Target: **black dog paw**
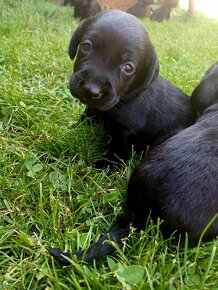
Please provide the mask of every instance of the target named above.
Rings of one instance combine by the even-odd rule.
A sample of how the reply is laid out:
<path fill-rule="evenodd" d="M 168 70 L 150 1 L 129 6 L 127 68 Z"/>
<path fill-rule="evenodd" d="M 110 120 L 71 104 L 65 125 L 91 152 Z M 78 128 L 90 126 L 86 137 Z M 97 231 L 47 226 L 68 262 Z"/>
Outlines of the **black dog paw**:
<path fill-rule="evenodd" d="M 56 261 L 60 263 L 58 264 L 64 265 L 62 266 L 67 266 L 71 265 L 71 262 L 66 258 L 72 258 L 70 254 L 66 252 L 60 250 L 56 248 L 47 248 L 47 251 L 51 254 L 49 255 L 53 256 Z"/>
<path fill-rule="evenodd" d="M 106 159 L 101 159 L 103 160 L 98 160 L 94 163 L 93 167 L 96 169 L 102 170 L 104 169 L 108 169 L 110 171 L 114 171 L 120 169 L 120 168 L 122 165 L 122 163 L 120 162 L 118 162 Z"/>

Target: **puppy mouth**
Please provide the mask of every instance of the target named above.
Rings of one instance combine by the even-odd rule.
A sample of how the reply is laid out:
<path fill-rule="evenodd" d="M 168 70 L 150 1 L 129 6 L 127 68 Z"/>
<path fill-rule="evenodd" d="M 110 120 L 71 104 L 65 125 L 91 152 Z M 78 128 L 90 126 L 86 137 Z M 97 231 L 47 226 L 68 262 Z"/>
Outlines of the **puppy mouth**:
<path fill-rule="evenodd" d="M 115 96 L 117 97 L 115 98 L 110 102 L 99 106 L 100 105 L 95 104 L 94 107 L 99 110 L 104 111 L 108 111 L 113 108 L 118 104 L 120 99 L 119 96 Z"/>
<path fill-rule="evenodd" d="M 104 100 L 104 94 L 101 94 L 103 95 L 97 97 L 93 97 L 87 98 L 88 97 L 83 95 L 77 98 L 86 105 L 101 111 L 107 111 L 111 109 L 116 106 L 119 102 L 120 101 L 120 97 L 119 96 L 115 96 L 111 98 L 112 97 L 108 96 L 105 98 L 108 100 Z M 75 94 L 74 95 L 75 97 Z"/>

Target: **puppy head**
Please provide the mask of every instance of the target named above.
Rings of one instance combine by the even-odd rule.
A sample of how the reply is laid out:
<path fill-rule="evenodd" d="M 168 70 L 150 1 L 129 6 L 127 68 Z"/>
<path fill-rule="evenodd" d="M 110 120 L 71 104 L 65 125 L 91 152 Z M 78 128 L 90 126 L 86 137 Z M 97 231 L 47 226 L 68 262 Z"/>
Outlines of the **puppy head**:
<path fill-rule="evenodd" d="M 158 76 L 159 70 L 159 64 L 156 52 L 143 25 L 133 16 L 127 13 L 116 10 L 110 10 L 99 14 L 86 20 L 81 23 L 73 35 L 69 47 L 69 55 L 71 59 L 75 58 L 74 71 L 70 81 L 70 89 L 73 96 L 79 99 L 87 105 L 96 109 L 105 111 L 114 108 L 120 101 L 126 101 L 139 93 L 143 90 Z"/>
<path fill-rule="evenodd" d="M 191 102 L 194 108 L 201 113 L 207 108 L 216 103 L 218 103 L 218 62 L 214 64 L 206 71 L 199 84 L 194 90 L 191 96 Z"/>

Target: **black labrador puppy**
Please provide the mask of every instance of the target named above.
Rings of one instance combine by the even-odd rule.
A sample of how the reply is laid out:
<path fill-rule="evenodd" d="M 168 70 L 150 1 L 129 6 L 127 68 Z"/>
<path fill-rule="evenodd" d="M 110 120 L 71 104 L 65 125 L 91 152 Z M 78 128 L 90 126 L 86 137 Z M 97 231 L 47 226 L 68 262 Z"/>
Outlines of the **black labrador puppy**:
<path fill-rule="evenodd" d="M 167 80 L 159 76 L 159 64 L 156 51 L 145 28 L 138 19 L 127 13 L 117 10 L 109 10 L 87 19 L 81 23 L 73 35 L 69 47 L 69 55 L 71 59 L 75 58 L 74 73 L 70 80 L 70 90 L 73 96 L 88 106 L 85 115 L 95 121 L 103 123 L 107 135 L 111 136 L 106 157 L 110 160 L 116 160 L 115 154 L 125 160 L 130 157 L 133 145 L 136 152 L 146 151 L 146 145 L 155 146 L 176 133 L 193 123 L 194 115 L 192 111 L 189 97 Z"/>
<path fill-rule="evenodd" d="M 194 91 L 191 98 L 193 105 L 203 115 L 197 119 L 195 124 L 180 132 L 152 150 L 140 163 L 135 169 L 129 182 L 126 205 L 123 213 L 119 218 L 108 234 L 102 236 L 98 242 L 91 245 L 86 252 L 81 251 L 76 253 L 77 258 L 83 258 L 87 263 L 91 263 L 93 259 L 97 259 L 113 252 L 114 248 L 105 241 L 109 239 L 113 240 L 118 243 L 128 234 L 130 225 L 139 229 L 144 229 L 149 215 L 155 222 L 158 217 L 164 220 L 161 226 L 163 234 L 168 237 L 176 230 L 178 234 L 183 234 L 188 233 L 190 242 L 196 243 L 207 224 L 214 218 L 213 223 L 206 232 L 204 238 L 211 239 L 218 235 L 218 64 L 215 64 L 208 70 L 200 83 Z M 57 249 L 49 249 L 50 253 L 62 264 L 67 265 L 71 263 L 66 257 L 72 257 L 72 255 L 61 251 Z"/>
<path fill-rule="evenodd" d="M 167 20 L 169 20 L 170 19 L 171 9 L 176 7 L 177 6 L 179 1 L 177 0 L 163 0 L 162 4 L 151 14 L 150 19 L 156 21 L 161 22 L 166 19 Z"/>

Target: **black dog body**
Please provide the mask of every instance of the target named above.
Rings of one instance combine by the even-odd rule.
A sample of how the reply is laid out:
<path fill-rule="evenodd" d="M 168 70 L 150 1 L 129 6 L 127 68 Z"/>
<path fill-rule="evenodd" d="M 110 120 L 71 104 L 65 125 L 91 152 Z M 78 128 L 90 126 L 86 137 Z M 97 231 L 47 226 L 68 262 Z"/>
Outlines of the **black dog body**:
<path fill-rule="evenodd" d="M 153 10 L 155 11 L 151 14 L 150 19 L 156 21 L 161 22 L 166 19 L 167 20 L 171 19 L 170 18 L 171 11 L 171 7 L 170 7 L 167 5 L 161 5 L 160 7 L 155 10 Z"/>
<path fill-rule="evenodd" d="M 146 5 L 150 5 L 154 3 L 154 0 L 138 0 L 136 4 L 132 7 L 127 10 L 127 12 L 137 17 L 141 18 L 145 17 L 145 13 Z"/>
<path fill-rule="evenodd" d="M 85 19 L 89 17 L 93 16 L 102 11 L 101 7 L 97 2 L 96 0 L 65 0 L 64 3 L 66 5 L 70 5 L 74 7 L 74 15 L 75 17 L 81 19 L 79 20 Z"/>
<path fill-rule="evenodd" d="M 218 116 L 218 104 L 204 113 L 203 117 L 198 120 L 196 124 L 172 137 L 168 140 L 152 151 L 150 155 L 138 165 L 131 179 L 128 194 L 127 209 L 131 209 L 137 217 L 136 226 L 140 228 L 144 226 L 143 222 L 147 217 L 150 210 L 152 208 L 151 218 L 155 221 L 159 217 L 164 220 L 163 233 L 169 235 L 176 230 L 178 234 L 188 233 L 190 242 L 195 243 L 206 226 L 209 222 L 218 212 L 218 143 L 214 140 L 218 140 L 218 132 L 217 128 Z M 214 238 L 218 233 L 218 219 L 210 228 L 207 232 L 204 238 Z M 215 108 L 216 112 L 209 112 Z"/>
<path fill-rule="evenodd" d="M 218 213 L 218 102 L 218 64 L 215 64 L 208 70 L 200 83 L 193 92 L 191 98 L 193 105 L 202 115 L 198 119 L 195 124 L 185 129 L 164 142 L 151 151 L 140 163 L 136 168 L 130 179 L 127 194 L 127 199 L 125 209 L 123 213 L 119 218 L 108 234 L 101 237 L 97 243 L 92 244 L 86 252 L 79 252 L 75 254 L 79 259 L 83 258 L 87 263 L 91 263 L 93 259 L 97 259 L 113 252 L 114 250 L 111 244 L 106 243 L 109 238 L 117 243 L 121 243 L 122 238 L 126 237 L 129 231 L 129 226 L 131 225 L 139 229 L 144 229 L 147 220 L 149 216 L 155 221 L 159 218 L 164 220 L 161 226 L 161 230 L 165 236 L 169 236 L 175 231 L 183 236 L 187 232 L 189 236 L 189 242 L 192 246 L 197 242 L 202 232 L 208 224 Z M 71 257 L 71 254 L 55 249 L 49 249 L 50 253 L 62 264 L 71 264 L 64 256 Z M 215 238 L 218 234 L 218 217 L 207 230 L 204 235 L 205 240 Z"/>
<path fill-rule="evenodd" d="M 169 20 L 170 19 L 171 9 L 176 7 L 177 6 L 179 1 L 177 0 L 164 0 L 162 4 L 151 14 L 150 19 L 153 20 L 160 22 L 161 22 L 166 19 L 167 20 Z"/>
<path fill-rule="evenodd" d="M 156 52 L 143 25 L 133 16 L 117 10 L 112 10 L 97 15 L 83 22 L 75 32 L 70 43 L 69 54 L 72 59 L 76 57 L 73 74 L 70 81 L 70 88 L 72 95 L 87 105 L 87 116 L 102 121 L 105 125 L 106 133 L 112 136 L 107 157 L 113 159 L 114 154 L 125 159 L 129 158 L 132 151 L 132 144 L 139 154 L 141 150 L 145 151 L 147 145 L 153 146 L 160 143 L 180 130 L 190 125 L 194 121 L 189 98 L 183 92 L 168 81 L 159 76 L 159 64 Z"/>

